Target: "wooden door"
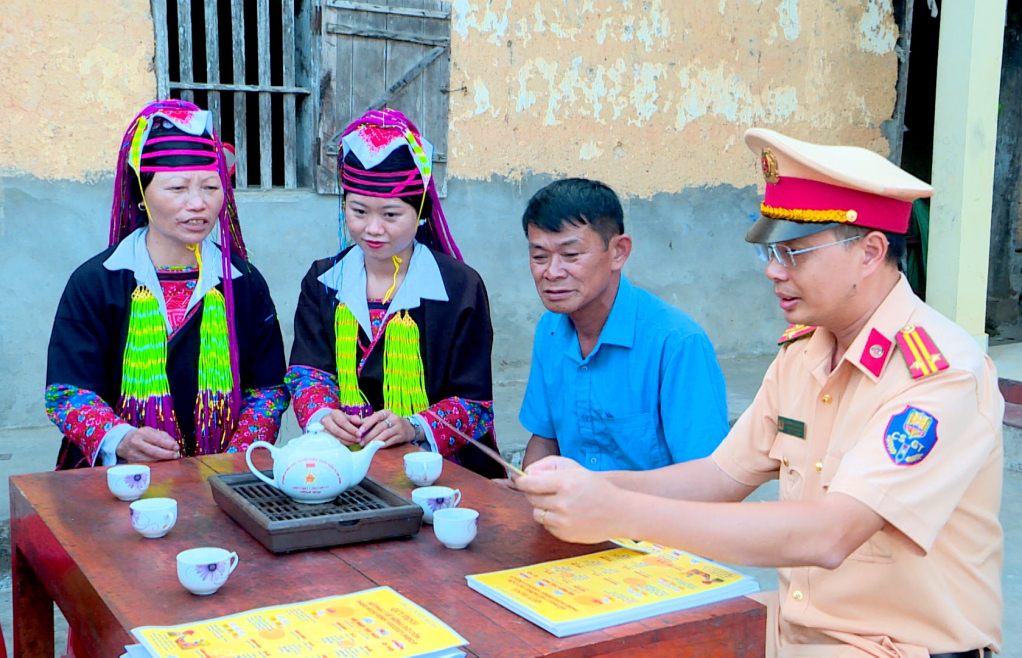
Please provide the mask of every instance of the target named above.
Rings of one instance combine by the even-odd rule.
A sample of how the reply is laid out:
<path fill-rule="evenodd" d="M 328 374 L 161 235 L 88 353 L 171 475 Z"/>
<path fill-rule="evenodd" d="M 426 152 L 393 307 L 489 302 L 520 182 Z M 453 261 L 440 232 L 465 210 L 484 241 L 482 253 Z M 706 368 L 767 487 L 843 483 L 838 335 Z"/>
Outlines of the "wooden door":
<path fill-rule="evenodd" d="M 446 165 L 448 121 L 448 90 L 450 75 L 450 3 L 437 0 L 375 0 L 374 4 L 341 0 L 324 0 L 321 16 L 321 44 L 320 109 L 317 174 L 317 191 L 328 194 L 338 194 L 337 161 L 340 135 L 347 125 L 368 110 L 388 107 L 402 111 L 434 146 L 433 172 L 438 189 L 443 196 L 446 186 Z"/>

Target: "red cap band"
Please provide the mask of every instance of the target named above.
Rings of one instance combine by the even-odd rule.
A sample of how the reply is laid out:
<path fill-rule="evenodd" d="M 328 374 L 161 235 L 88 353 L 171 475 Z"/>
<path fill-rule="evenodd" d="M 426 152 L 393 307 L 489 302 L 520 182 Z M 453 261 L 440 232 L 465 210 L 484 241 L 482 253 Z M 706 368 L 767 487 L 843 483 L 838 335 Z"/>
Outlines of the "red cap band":
<path fill-rule="evenodd" d="M 767 183 L 762 210 L 764 216 L 782 220 L 806 222 L 836 222 L 900 234 L 907 234 L 912 203 L 818 181 L 789 177 L 780 177 L 777 183 Z"/>

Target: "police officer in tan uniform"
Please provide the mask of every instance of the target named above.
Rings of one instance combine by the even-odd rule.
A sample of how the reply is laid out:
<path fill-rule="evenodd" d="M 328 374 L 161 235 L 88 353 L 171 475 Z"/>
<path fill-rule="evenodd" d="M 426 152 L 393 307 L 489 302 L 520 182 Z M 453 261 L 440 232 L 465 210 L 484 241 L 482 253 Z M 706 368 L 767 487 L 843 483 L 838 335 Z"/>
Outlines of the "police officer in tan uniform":
<path fill-rule="evenodd" d="M 725 562 L 778 568 L 779 590 L 769 612 L 767 654 L 785 656 L 980 657 L 1000 649 L 1003 611 L 1001 588 L 1003 537 L 998 518 L 1002 481 L 1002 399 L 993 365 L 969 334 L 918 299 L 899 270 L 913 199 L 932 195 L 933 189 L 868 150 L 803 143 L 766 129 L 748 131 L 745 141 L 760 158 L 767 186 L 761 216 L 745 237 L 759 247 L 789 329 L 755 399 L 717 450 L 708 458 L 642 473 L 593 473 L 560 456 L 536 462 L 517 483 L 535 507 L 535 518 L 561 539 L 592 544 L 617 536 L 654 541 Z M 774 477 L 781 481 L 778 503 L 734 504 Z"/>

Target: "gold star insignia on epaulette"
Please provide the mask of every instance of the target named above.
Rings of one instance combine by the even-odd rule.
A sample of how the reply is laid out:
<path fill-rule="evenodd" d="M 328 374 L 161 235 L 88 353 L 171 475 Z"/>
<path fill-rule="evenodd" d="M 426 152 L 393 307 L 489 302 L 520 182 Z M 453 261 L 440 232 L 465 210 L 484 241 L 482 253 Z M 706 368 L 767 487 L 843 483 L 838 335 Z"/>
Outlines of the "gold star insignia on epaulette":
<path fill-rule="evenodd" d="M 909 324 L 896 334 L 896 339 L 913 379 L 917 379 L 931 375 L 948 368 L 949 364 L 943 357 L 925 330 L 921 327 Z"/>
<path fill-rule="evenodd" d="M 778 345 L 784 345 L 804 337 L 810 335 L 816 330 L 816 326 L 811 326 L 800 324 L 793 324 L 788 327 L 778 341 Z"/>

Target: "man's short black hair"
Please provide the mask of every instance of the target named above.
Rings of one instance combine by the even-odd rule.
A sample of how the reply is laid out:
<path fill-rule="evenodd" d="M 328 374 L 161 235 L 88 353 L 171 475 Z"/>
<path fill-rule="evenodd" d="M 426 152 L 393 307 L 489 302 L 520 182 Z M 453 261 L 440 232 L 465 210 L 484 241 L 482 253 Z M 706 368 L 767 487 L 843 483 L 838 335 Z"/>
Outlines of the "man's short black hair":
<path fill-rule="evenodd" d="M 881 231 L 887 239 L 888 249 L 886 261 L 894 265 L 902 272 L 906 271 L 907 243 L 906 236 L 890 232 Z M 839 239 L 843 239 L 855 237 L 862 237 L 879 229 L 866 228 L 848 225 L 840 225 L 833 230 Z"/>
<path fill-rule="evenodd" d="M 623 208 L 615 192 L 602 182 L 580 178 L 568 178 L 551 183 L 540 190 L 529 201 L 522 218 L 523 230 L 528 234 L 529 226 L 534 226 L 543 231 L 557 233 L 563 231 L 567 225 L 578 226 L 588 225 L 602 237 L 606 249 L 613 236 L 624 234 Z"/>

